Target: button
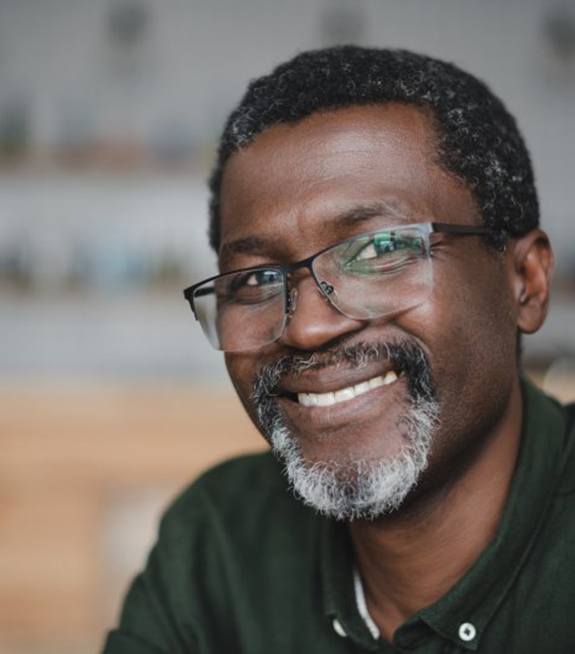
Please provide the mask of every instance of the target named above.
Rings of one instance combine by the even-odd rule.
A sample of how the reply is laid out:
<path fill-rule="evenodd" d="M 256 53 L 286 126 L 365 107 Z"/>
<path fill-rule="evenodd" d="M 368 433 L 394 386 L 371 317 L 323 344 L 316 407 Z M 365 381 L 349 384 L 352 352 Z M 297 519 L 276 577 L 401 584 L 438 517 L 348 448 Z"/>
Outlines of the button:
<path fill-rule="evenodd" d="M 347 635 L 340 622 L 337 618 L 334 618 L 332 624 L 333 627 L 335 632 L 340 636 L 345 638 Z"/>
<path fill-rule="evenodd" d="M 458 633 L 461 640 L 465 642 L 469 642 L 473 640 L 476 636 L 476 629 L 474 625 L 468 622 L 465 622 L 460 625 Z"/>

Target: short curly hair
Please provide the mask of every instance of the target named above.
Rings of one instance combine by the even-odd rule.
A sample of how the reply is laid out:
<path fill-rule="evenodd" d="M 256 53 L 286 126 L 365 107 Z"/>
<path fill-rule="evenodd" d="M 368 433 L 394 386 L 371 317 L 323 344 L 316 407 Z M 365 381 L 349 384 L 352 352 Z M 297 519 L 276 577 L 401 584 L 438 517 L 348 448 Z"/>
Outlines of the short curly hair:
<path fill-rule="evenodd" d="M 415 105 L 431 114 L 437 134 L 438 162 L 447 170 L 463 181 L 471 189 L 493 244 L 500 247 L 508 236 L 519 236 L 539 226 L 539 207 L 530 157 L 515 120 L 502 103 L 483 82 L 450 63 L 404 50 L 392 49 L 370 49 L 354 46 L 339 46 L 305 52 L 278 66 L 269 74 L 252 81 L 240 103 L 229 116 L 221 137 L 215 166 L 210 177 L 210 244 L 217 253 L 220 242 L 220 196 L 223 171 L 227 161 L 233 153 L 248 145 L 264 130 L 280 123 L 296 123 L 313 113 L 356 105 L 370 105 L 394 102 Z"/>

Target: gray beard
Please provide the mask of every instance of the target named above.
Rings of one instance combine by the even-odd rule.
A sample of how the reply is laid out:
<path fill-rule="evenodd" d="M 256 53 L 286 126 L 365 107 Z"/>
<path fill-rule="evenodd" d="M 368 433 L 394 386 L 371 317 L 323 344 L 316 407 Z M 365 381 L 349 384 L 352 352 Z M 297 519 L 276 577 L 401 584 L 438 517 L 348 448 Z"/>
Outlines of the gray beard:
<path fill-rule="evenodd" d="M 253 391 L 260 427 L 269 440 L 274 454 L 282 462 L 290 485 L 303 502 L 326 516 L 341 520 L 373 519 L 396 511 L 417 483 L 428 462 L 433 436 L 438 424 L 439 407 L 431 381 L 428 364 L 421 350 L 413 349 L 409 355 L 415 363 L 404 374 L 417 375 L 417 379 L 408 379 L 409 402 L 405 412 L 399 419 L 397 424 L 403 445 L 398 454 L 380 459 L 359 459 L 350 462 L 318 461 L 311 463 L 305 460 L 280 408 L 272 396 L 262 397 L 262 388 Z M 358 347 L 342 356 L 347 360 L 355 360 L 361 368 L 372 360 L 390 355 L 390 346 Z M 318 365 L 310 360 L 312 355 L 295 363 L 295 367 L 301 370 Z M 276 378 L 281 375 L 276 365 Z M 403 344 L 391 346 L 401 348 Z"/>

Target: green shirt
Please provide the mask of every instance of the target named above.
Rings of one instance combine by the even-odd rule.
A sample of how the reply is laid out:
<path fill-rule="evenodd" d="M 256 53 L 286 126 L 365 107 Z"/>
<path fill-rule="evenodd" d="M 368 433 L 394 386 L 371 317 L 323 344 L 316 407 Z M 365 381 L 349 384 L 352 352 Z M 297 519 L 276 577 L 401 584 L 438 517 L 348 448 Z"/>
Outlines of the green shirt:
<path fill-rule="evenodd" d="M 145 571 L 136 578 L 126 599 L 119 627 L 108 636 L 104 654 L 340 654 L 356 652 L 409 652 L 442 654 L 458 652 L 564 654 L 575 652 L 575 460 L 566 429 L 567 410 L 528 384 L 524 384 L 525 418 L 518 464 L 496 537 L 463 577 L 440 600 L 418 612 L 396 630 L 393 645 L 380 638 L 374 638 L 359 611 L 354 586 L 353 553 L 346 525 L 321 517 L 291 496 L 279 466 L 268 453 L 231 460 L 207 472 L 179 497 L 162 519 L 157 546 L 152 550 Z"/>

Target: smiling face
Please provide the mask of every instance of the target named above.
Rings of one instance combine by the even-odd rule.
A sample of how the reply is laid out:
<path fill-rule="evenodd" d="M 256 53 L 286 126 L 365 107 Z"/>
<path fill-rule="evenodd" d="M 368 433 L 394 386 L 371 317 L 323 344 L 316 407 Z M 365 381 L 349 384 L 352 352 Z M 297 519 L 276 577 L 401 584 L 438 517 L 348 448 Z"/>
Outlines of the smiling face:
<path fill-rule="evenodd" d="M 416 484 L 421 493 L 447 482 L 462 465 L 462 461 L 487 437 L 504 414 L 516 376 L 516 316 L 506 258 L 475 236 L 458 237 L 444 236 L 434 245 L 432 260 L 434 284 L 429 298 L 420 305 L 386 319 L 356 320 L 339 313 L 322 295 L 308 270 L 297 271 L 290 282 L 297 291 L 297 304 L 280 339 L 255 351 L 226 354 L 226 362 L 232 381 L 248 413 L 282 456 L 298 459 L 291 469 L 292 476 L 319 471 L 322 485 L 339 486 L 339 498 L 362 504 L 362 510 L 330 509 L 317 500 L 316 507 L 345 519 L 395 509 Z M 481 225 L 471 191 L 436 163 L 434 131 L 427 116 L 413 106 L 390 104 L 349 108 L 315 114 L 296 124 L 273 126 L 231 157 L 225 167 L 221 196 L 220 272 L 264 264 L 285 264 L 306 258 L 331 244 L 390 225 L 435 222 Z M 371 484 L 381 487 L 390 481 L 387 500 L 370 509 L 367 505 L 379 501 L 361 483 L 372 475 Z M 297 488 L 305 498 L 310 478 L 295 482 Z"/>

